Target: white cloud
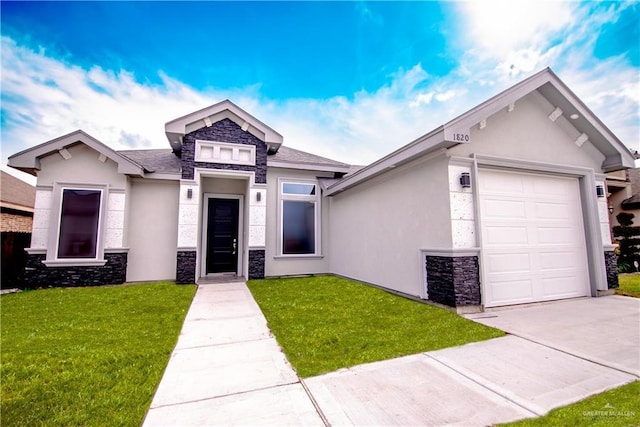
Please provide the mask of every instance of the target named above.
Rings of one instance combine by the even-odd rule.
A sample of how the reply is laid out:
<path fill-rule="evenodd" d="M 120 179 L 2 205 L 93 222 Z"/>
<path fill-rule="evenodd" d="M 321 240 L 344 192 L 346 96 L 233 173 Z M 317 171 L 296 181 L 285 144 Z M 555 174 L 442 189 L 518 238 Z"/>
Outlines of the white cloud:
<path fill-rule="evenodd" d="M 3 164 L 8 155 L 80 128 L 116 149 L 153 147 L 169 148 L 163 130 L 167 121 L 228 98 L 284 135 L 285 145 L 350 163 L 363 164 L 373 161 L 437 127 L 515 83 L 535 71 L 550 66 L 624 143 L 640 150 L 639 123 L 640 87 L 637 70 L 620 57 L 598 60 L 592 58 L 598 27 L 614 18 L 615 11 L 610 8 L 603 15 L 591 16 L 577 4 L 543 4 L 541 11 L 525 8 L 513 11 L 515 22 L 490 21 L 495 16 L 470 2 L 463 5 L 485 16 L 483 24 L 477 23 L 463 47 L 464 52 L 458 67 L 447 75 L 435 78 L 427 73 L 420 64 L 408 69 L 401 69 L 389 76 L 388 83 L 371 92 L 365 91 L 327 99 L 295 99 L 273 100 L 261 97 L 259 86 L 229 89 L 214 88 L 200 91 L 161 73 L 162 84 L 156 85 L 139 83 L 130 72 L 98 68 L 84 69 L 18 45 L 8 37 L 2 37 L 2 101 L 3 119 L 2 138 Z M 522 31 L 510 37 L 503 37 L 506 33 L 520 27 Z M 533 22 L 523 22 L 527 10 Z M 491 22 L 501 28 L 490 31 Z M 481 39 L 482 30 L 488 35 Z"/>

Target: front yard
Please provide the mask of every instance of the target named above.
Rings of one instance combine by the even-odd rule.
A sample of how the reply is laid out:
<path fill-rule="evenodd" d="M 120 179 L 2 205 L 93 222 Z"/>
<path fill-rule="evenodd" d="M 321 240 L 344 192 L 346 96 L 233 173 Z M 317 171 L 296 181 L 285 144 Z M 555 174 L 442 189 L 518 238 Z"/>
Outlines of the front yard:
<path fill-rule="evenodd" d="M 195 286 L 178 286 L 170 283 L 83 288 L 48 289 L 1 296 L 1 402 L 0 407 L 2 426 L 51 425 L 140 425 L 175 345 L 186 313 L 195 291 Z"/>
<path fill-rule="evenodd" d="M 615 291 L 617 295 L 622 295 L 640 298 L 640 273 L 631 273 L 627 274 L 619 274 L 619 288 Z"/>
<path fill-rule="evenodd" d="M 318 276 L 307 278 L 270 279 L 249 281 L 248 286 L 268 321 L 269 326 L 300 376 L 308 377 L 350 366 L 479 341 L 502 336 L 503 332 L 465 319 L 447 310 L 404 298 L 372 287 L 334 276 Z"/>

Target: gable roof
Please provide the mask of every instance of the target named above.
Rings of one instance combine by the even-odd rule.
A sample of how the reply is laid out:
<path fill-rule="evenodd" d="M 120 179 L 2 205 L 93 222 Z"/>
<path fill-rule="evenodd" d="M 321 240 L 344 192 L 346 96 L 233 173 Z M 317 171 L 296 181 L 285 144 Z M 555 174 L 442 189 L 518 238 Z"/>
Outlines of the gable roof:
<path fill-rule="evenodd" d="M 0 171 L 0 205 L 3 207 L 31 212 L 34 211 L 36 188 L 35 187 L 3 171 Z"/>
<path fill-rule="evenodd" d="M 283 141 L 283 137 L 276 131 L 228 100 L 225 100 L 218 103 L 181 117 L 170 121 L 165 124 L 165 133 L 170 144 L 174 151 L 180 151 L 184 135 L 201 128 L 210 126 L 215 123 L 226 118 L 230 119 L 241 127 L 243 131 L 247 131 L 266 143 L 270 152 L 276 152 L 279 148 Z"/>
<path fill-rule="evenodd" d="M 569 123 L 579 132 L 585 135 L 588 139 L 605 157 L 601 168 L 606 172 L 634 167 L 634 160 L 629 150 L 559 78 L 550 68 L 546 68 L 500 93 L 466 112 L 366 167 L 346 177 L 328 188 L 327 195 L 335 194 L 425 154 L 447 149 L 456 145 L 470 143 L 469 137 L 471 128 L 480 124 L 483 120 L 505 108 L 511 109 L 517 101 L 536 90 L 556 107 L 559 116 L 578 116 Z"/>
<path fill-rule="evenodd" d="M 74 145 L 81 143 L 86 145 L 115 162 L 117 165 L 119 173 L 132 175 L 143 176 L 145 168 L 130 159 L 123 156 L 88 134 L 81 130 L 77 130 L 66 135 L 54 139 L 15 154 L 8 158 L 8 166 L 18 169 L 35 176 L 40 168 L 40 158 L 44 157 Z"/>
<path fill-rule="evenodd" d="M 309 153 L 284 146 L 281 146 L 279 150 L 274 154 L 268 156 L 266 164 L 270 167 L 277 167 L 295 169 L 300 169 L 324 171 L 343 173 L 348 173 L 351 167 L 347 164 Z"/>

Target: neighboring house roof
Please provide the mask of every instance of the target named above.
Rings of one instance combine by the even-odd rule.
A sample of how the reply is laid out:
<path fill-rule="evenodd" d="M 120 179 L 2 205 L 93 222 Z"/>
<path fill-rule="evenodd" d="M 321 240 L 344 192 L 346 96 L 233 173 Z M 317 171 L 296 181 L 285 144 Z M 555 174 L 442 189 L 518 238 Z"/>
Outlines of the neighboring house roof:
<path fill-rule="evenodd" d="M 118 153 L 138 164 L 144 167 L 147 172 L 151 172 L 163 174 L 179 174 L 181 171 L 181 159 L 170 149 L 149 149 L 145 150 L 120 150 Z"/>
<path fill-rule="evenodd" d="M 606 172 L 634 167 L 634 160 L 629 150 L 561 80 L 550 69 L 546 68 L 486 101 L 472 109 L 357 172 L 351 174 L 328 188 L 327 195 L 337 193 L 423 155 L 452 147 L 459 144 L 470 143 L 470 129 L 479 125 L 490 116 L 505 108 L 512 110 L 517 101 L 536 90 L 557 108 L 552 114 L 557 122 L 564 122 L 576 129 L 579 134 L 577 141 L 581 144 L 588 140 L 605 158 L 601 168 Z M 577 116 L 570 123 L 564 117 Z"/>
<path fill-rule="evenodd" d="M 288 147 L 281 146 L 279 150 L 274 154 L 268 156 L 267 165 L 271 167 L 276 167 L 296 169 L 305 169 L 327 171 L 347 174 L 350 170 L 351 166 L 347 164 Z"/>
<path fill-rule="evenodd" d="M 66 149 L 79 143 L 83 143 L 117 164 L 119 173 L 141 176 L 143 176 L 145 171 L 143 167 L 130 159 L 123 156 L 88 134 L 81 130 L 78 130 L 73 132 L 20 152 L 13 155 L 8 158 L 8 165 L 15 168 L 35 176 L 37 171 L 40 170 L 40 158 L 44 157 L 57 152 L 64 157 L 69 153 L 65 153 Z"/>
<path fill-rule="evenodd" d="M 35 197 L 36 191 L 35 187 L 3 171 L 0 171 L 0 206 L 7 208 L 29 212 L 34 212 Z"/>
<path fill-rule="evenodd" d="M 241 127 L 243 131 L 247 131 L 266 143 L 268 147 L 269 152 L 277 152 L 283 141 L 283 136 L 253 116 L 228 100 L 225 100 L 218 103 L 165 123 L 165 133 L 170 144 L 174 151 L 180 151 L 184 135 L 199 129 L 210 126 L 215 123 L 226 118 L 230 119 Z"/>

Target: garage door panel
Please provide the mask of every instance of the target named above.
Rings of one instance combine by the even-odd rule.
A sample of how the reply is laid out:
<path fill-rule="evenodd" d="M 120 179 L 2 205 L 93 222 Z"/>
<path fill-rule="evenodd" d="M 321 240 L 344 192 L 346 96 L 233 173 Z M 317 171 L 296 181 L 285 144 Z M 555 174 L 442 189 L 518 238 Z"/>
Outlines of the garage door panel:
<path fill-rule="evenodd" d="M 512 303 L 525 302 L 529 300 L 533 297 L 533 281 L 529 279 L 503 278 L 503 279 L 494 281 L 491 290 L 492 301 L 496 301 L 496 305 L 507 303 Z"/>
<path fill-rule="evenodd" d="M 565 221 L 569 219 L 573 213 L 566 202 L 534 202 L 535 214 L 535 218 L 539 219 L 554 220 L 560 220 Z"/>
<path fill-rule="evenodd" d="M 524 193 L 525 189 L 525 184 L 522 176 L 518 176 L 513 179 L 506 181 L 500 175 L 492 174 L 487 174 L 480 183 L 480 190 L 486 194 L 494 193 L 501 194 L 511 194 L 515 193 L 520 194 Z"/>
<path fill-rule="evenodd" d="M 569 274 L 565 276 L 543 277 L 541 279 L 543 293 L 542 298 L 547 299 L 556 299 L 574 297 L 584 296 L 584 293 L 577 290 L 573 284 L 574 276 Z"/>
<path fill-rule="evenodd" d="M 540 301 L 588 295 L 588 268 L 578 179 L 509 171 L 481 170 L 479 174 L 479 196 L 481 228 L 483 296 L 485 307 Z"/>
<path fill-rule="evenodd" d="M 496 254 L 488 254 L 487 259 L 490 274 L 511 273 L 528 273 L 531 269 L 531 257 L 529 253 L 500 253 Z"/>
<path fill-rule="evenodd" d="M 490 247 L 491 246 L 527 244 L 529 240 L 526 226 L 488 226 L 486 229 L 486 245 Z"/>
<path fill-rule="evenodd" d="M 573 243 L 578 236 L 576 236 L 576 230 L 566 227 L 562 228 L 558 227 L 547 227 L 544 226 L 536 228 L 537 243 L 544 245 L 553 245 L 558 244 L 576 246 Z"/>
<path fill-rule="evenodd" d="M 575 257 L 575 250 L 562 252 L 555 251 L 545 252 L 541 252 L 539 256 L 539 263 L 541 271 L 550 270 L 557 270 L 570 268 L 575 270 L 580 264 L 579 259 Z"/>
<path fill-rule="evenodd" d="M 526 218 L 526 207 L 524 201 L 512 200 L 503 200 L 490 198 L 486 200 L 484 212 L 483 212 L 487 220 L 509 218 L 519 218 L 523 219 Z"/>

